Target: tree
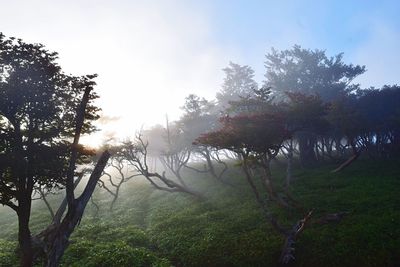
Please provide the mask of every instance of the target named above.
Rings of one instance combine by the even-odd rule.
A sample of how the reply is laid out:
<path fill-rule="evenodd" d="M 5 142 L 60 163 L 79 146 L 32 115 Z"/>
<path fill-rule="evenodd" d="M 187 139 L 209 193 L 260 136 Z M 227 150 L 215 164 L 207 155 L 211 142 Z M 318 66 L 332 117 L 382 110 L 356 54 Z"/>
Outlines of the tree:
<path fill-rule="evenodd" d="M 328 115 L 328 119 L 330 123 L 333 127 L 341 140 L 343 138 L 347 139 L 347 144 L 351 146 L 352 156 L 332 172 L 337 172 L 343 169 L 349 165 L 359 157 L 361 153 L 359 146 L 357 145 L 359 136 L 365 131 L 365 122 L 356 106 L 357 101 L 355 95 L 350 95 L 348 96 L 344 96 L 340 99 L 333 101 L 330 106 Z M 342 150 L 340 154 L 345 154 L 345 150 L 339 149 Z M 337 145 L 337 151 L 339 148 Z"/>
<path fill-rule="evenodd" d="M 215 105 L 214 103 L 209 101 L 194 94 L 190 94 L 185 98 L 185 102 L 183 106 L 181 108 L 185 113 L 183 116 L 184 119 L 187 119 L 196 118 L 213 114 L 215 110 Z"/>
<path fill-rule="evenodd" d="M 307 95 L 314 95 L 318 94 L 324 102 L 331 101 L 350 91 L 355 90 L 359 86 L 351 84 L 355 77 L 365 72 L 365 66 L 346 64 L 343 61 L 343 53 L 339 54 L 329 58 L 323 50 L 314 50 L 304 49 L 296 44 L 292 49 L 280 51 L 273 49 L 266 56 L 266 60 L 265 64 L 266 68 L 266 78 L 265 85 L 273 88 L 275 96 L 279 99 L 287 99 L 285 92 L 301 93 Z M 317 156 L 314 150 L 317 140 L 312 137 L 312 133 L 302 132 L 304 133 L 298 136 L 298 141 L 301 147 L 299 149 L 302 156 L 302 166 L 311 166 L 315 164 Z"/>
<path fill-rule="evenodd" d="M 151 171 L 148 164 L 149 156 L 148 151 L 148 147 L 149 143 L 143 140 L 142 136 L 138 133 L 134 141 L 126 141 L 121 147 L 120 154 L 137 173 L 144 176 L 156 189 L 169 192 L 179 192 L 188 194 L 197 198 L 202 198 L 202 195 L 198 192 L 195 191 L 190 188 L 183 182 L 182 177 L 177 181 L 166 176 L 166 171 L 164 171 L 160 174 L 159 172 L 155 171 Z"/>
<path fill-rule="evenodd" d="M 19 39 L 7 38 L 0 34 L 0 178 L 0 203 L 13 209 L 18 214 L 18 239 L 21 252 L 21 266 L 32 266 L 35 256 L 33 246 L 36 239 L 31 234 L 29 223 L 31 210 L 32 194 L 35 186 L 44 187 L 48 189 L 59 186 L 65 186 L 68 206 L 68 211 L 62 222 L 52 224 L 52 230 L 48 229 L 47 234 L 42 236 L 41 251 L 46 251 L 47 261 L 47 266 L 56 266 L 60 259 L 68 243 L 68 238 L 81 218 L 87 202 L 86 198 L 92 194 L 91 181 L 99 178 L 98 170 L 103 168 L 108 159 L 108 152 L 104 153 L 96 166 L 82 195 L 77 200 L 74 196 L 74 182 L 76 164 L 83 162 L 87 153 L 83 146 L 79 145 L 80 135 L 92 132 L 94 128 L 91 122 L 98 118 L 97 112 L 99 109 L 91 103 L 97 96 L 93 91 L 95 75 L 79 77 L 64 74 L 56 63 L 57 53 L 47 51 L 42 44 L 28 44 Z M 60 215 L 55 214 L 61 219 L 64 209 Z"/>
<path fill-rule="evenodd" d="M 287 205 L 278 195 L 273 185 L 270 164 L 271 160 L 275 158 L 281 148 L 283 141 L 289 139 L 291 135 L 286 126 L 286 120 L 276 108 L 274 113 L 269 113 L 229 117 L 229 116 L 221 118 L 222 128 L 216 131 L 204 134 L 197 139 L 197 142 L 206 145 L 219 149 L 225 149 L 235 152 L 242 159 L 240 163 L 246 179 L 251 188 L 257 202 L 262 210 L 266 220 L 281 234 L 285 237 L 285 244 L 282 251 L 281 262 L 285 264 L 289 262 L 293 257 L 294 243 L 297 237 L 303 230 L 312 213 L 312 211 L 307 214 L 304 219 L 300 220 L 288 231 L 278 223 L 277 219 L 272 212 L 268 204 L 268 200 L 263 196 L 267 193 L 268 198 L 280 204 Z M 257 176 L 253 171 L 259 168 L 262 170 L 262 178 L 264 193 L 257 185 L 256 180 Z"/>
<path fill-rule="evenodd" d="M 112 199 L 109 210 L 112 211 L 115 203 L 119 196 L 119 193 L 122 185 L 127 182 L 131 179 L 140 175 L 141 174 L 134 173 L 128 168 L 129 166 L 127 162 L 123 156 L 117 152 L 122 148 L 118 147 L 114 147 L 109 149 L 111 152 L 111 158 L 104 171 L 102 177 L 107 177 L 106 181 L 99 179 L 98 183 L 100 187 L 105 189 L 108 193 L 112 195 Z"/>
<path fill-rule="evenodd" d="M 133 141 L 128 141 L 123 143 L 121 152 L 123 157 L 132 168 L 137 172 L 147 178 L 150 183 L 158 189 L 171 192 L 182 192 L 197 196 L 201 195 L 187 186 L 186 182 L 186 178 L 182 173 L 186 167 L 192 155 L 191 143 L 186 138 L 177 122 L 170 123 L 167 118 L 166 127 L 158 125 L 137 135 Z M 158 168 L 155 166 L 157 162 L 161 162 L 162 168 Z M 162 183 L 157 185 L 157 181 Z"/>
<path fill-rule="evenodd" d="M 225 76 L 221 91 L 216 95 L 216 96 L 220 110 L 225 110 L 229 105 L 229 101 L 236 101 L 240 99 L 240 96 L 245 97 L 253 94 L 253 90 L 258 88 L 257 84 L 254 80 L 254 72 L 252 68 L 246 65 L 242 66 L 238 64 L 230 62 L 228 67 L 224 68 Z"/>
<path fill-rule="evenodd" d="M 297 139 L 300 153 L 300 162 L 305 166 L 309 166 L 310 160 L 315 161 L 317 160 L 316 155 L 316 149 L 315 144 L 318 143 L 318 136 L 322 136 L 328 129 L 328 123 L 325 118 L 326 114 L 327 114 L 328 104 L 323 102 L 319 95 L 308 95 L 298 92 L 286 92 L 286 94 L 288 101 L 281 104 L 285 107 L 284 112 L 286 112 L 287 122 L 287 126 L 293 133 L 293 137 Z M 294 147 L 292 147 L 293 151 Z"/>
<path fill-rule="evenodd" d="M 273 107 L 272 103 L 274 99 L 271 95 L 272 92 L 270 87 L 263 86 L 259 89 L 253 89 L 251 94 L 246 95 L 248 96 L 240 96 L 238 100 L 232 101 L 229 102 L 229 106 L 226 110 L 231 114 L 235 115 L 254 114 L 258 114 L 262 113 L 271 112 L 271 108 Z"/>
<path fill-rule="evenodd" d="M 292 49 L 288 50 L 279 51 L 272 48 L 271 52 L 266 55 L 266 60 L 265 65 L 267 70 L 265 76 L 266 78 L 265 85 L 272 87 L 278 97 L 285 98 L 286 91 L 303 93 L 307 95 L 312 94 L 319 94 L 323 101 L 329 101 L 339 96 L 343 92 L 349 90 L 354 90 L 358 85 L 350 85 L 354 78 L 366 71 L 365 66 L 354 65 L 350 64 L 348 65 L 343 62 L 343 52 L 332 57 L 328 57 L 324 50 L 317 50 L 303 49 L 298 45 L 294 45 Z"/>
<path fill-rule="evenodd" d="M 400 111 L 399 107 L 400 95 L 400 87 L 397 85 L 390 86 L 386 85 L 379 89 L 372 88 L 365 90 L 359 90 L 356 95 L 356 108 L 361 117 L 363 122 L 364 133 L 360 137 L 361 145 L 368 153 L 371 158 L 386 158 L 399 152 L 400 148 L 399 144 L 400 138 L 400 126 L 399 119 Z"/>
<path fill-rule="evenodd" d="M 371 158 L 387 158 L 399 152 L 399 133 L 400 128 L 399 117 L 400 112 L 398 105 L 400 98 L 400 87 L 395 86 L 385 86 L 379 90 L 374 88 L 359 90 L 351 94 L 345 96 L 331 103 L 328 115 L 330 123 L 340 137 L 348 143 L 343 145 L 344 149 L 342 154 L 346 154 L 346 149 L 350 148 L 351 153 L 350 157 L 332 172 L 337 172 L 343 169 L 349 165 L 359 157 L 362 151 L 366 151 Z"/>
<path fill-rule="evenodd" d="M 229 116 L 221 118 L 221 122 L 224 126 L 219 130 L 202 135 L 197 140 L 198 143 L 219 149 L 226 149 L 236 153 L 241 160 L 241 165 L 246 177 L 254 192 L 259 203 L 264 205 L 260 198 L 260 194 L 254 184 L 252 170 L 260 167 L 263 172 L 263 183 L 268 193 L 269 199 L 280 201 L 274 188 L 270 168 L 270 161 L 275 158 L 279 151 L 284 140 L 288 139 L 290 135 L 286 128 L 284 119 L 278 114 L 257 114 L 255 115 L 245 115 L 230 117 Z"/>

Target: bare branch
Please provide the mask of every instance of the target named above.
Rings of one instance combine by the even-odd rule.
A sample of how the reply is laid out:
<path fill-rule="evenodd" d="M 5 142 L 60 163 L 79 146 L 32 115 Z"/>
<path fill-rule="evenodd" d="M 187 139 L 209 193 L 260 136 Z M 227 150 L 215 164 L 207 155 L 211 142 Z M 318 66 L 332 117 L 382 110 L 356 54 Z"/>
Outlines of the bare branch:
<path fill-rule="evenodd" d="M 179 183 L 172 180 L 166 177 L 165 170 L 161 175 L 157 172 L 150 172 L 148 166 L 147 162 L 147 158 L 148 152 L 147 153 L 148 142 L 144 142 L 140 134 L 136 136 L 136 143 L 126 142 L 121 150 L 121 154 L 128 163 L 136 170 L 138 174 L 143 176 L 157 189 L 166 191 L 171 192 L 182 192 L 199 197 L 200 195 L 199 193 L 187 187 L 180 175 L 180 171 L 182 167 L 186 164 L 190 155 L 186 155 L 183 157 L 171 154 L 163 158 L 167 168 L 177 177 Z M 160 185 L 161 182 L 164 186 Z"/>

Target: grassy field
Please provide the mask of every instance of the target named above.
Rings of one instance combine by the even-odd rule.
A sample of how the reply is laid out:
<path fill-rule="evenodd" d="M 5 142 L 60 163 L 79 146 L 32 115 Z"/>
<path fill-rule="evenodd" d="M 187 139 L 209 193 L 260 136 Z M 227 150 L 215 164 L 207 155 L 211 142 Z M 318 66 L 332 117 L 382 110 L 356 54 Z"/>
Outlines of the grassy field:
<path fill-rule="evenodd" d="M 277 266 L 282 246 L 284 241 L 265 220 L 238 168 L 232 166 L 226 175 L 235 187 L 222 185 L 208 177 L 191 172 L 185 173 L 195 188 L 205 193 L 206 201 L 197 201 L 185 195 L 166 193 L 155 190 L 142 180 L 131 181 L 125 185 L 113 211 L 109 212 L 110 198 L 106 191 L 97 191 L 93 198 L 100 206 L 99 212 L 90 204 L 79 227 L 73 236 L 71 244 L 63 259 L 63 266 L 228 266 Z M 332 165 L 326 165 L 310 170 L 297 169 L 291 193 L 304 206 L 304 211 L 272 207 L 280 222 L 288 227 L 303 216 L 306 209 L 315 209 L 310 225 L 304 231 L 296 244 L 295 261 L 291 266 L 338 266 L 345 267 L 400 266 L 400 161 L 373 162 L 360 160 L 338 174 L 331 174 Z M 14 255 L 17 223 L 15 214 L 4 208 L 0 208 L 0 266 L 16 266 L 16 259 Z M 31 224 L 33 232 L 40 231 L 51 219 L 44 205 L 38 201 L 34 205 Z M 319 221 L 327 213 L 349 212 L 340 222 L 323 224 Z M 284 176 L 284 166 L 275 165 L 273 171 L 277 184 L 282 184 Z M 55 196 L 50 199 L 55 206 L 62 196 Z"/>

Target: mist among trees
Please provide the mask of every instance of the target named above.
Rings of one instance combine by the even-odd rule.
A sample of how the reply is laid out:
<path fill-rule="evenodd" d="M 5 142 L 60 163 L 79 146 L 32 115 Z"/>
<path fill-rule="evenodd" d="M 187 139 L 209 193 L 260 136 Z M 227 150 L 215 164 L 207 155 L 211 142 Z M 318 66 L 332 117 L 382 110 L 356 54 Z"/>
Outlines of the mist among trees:
<path fill-rule="evenodd" d="M 13 247 L 0 253 L 0 266 L 304 266 L 397 266 L 399 262 L 399 232 L 395 224 L 400 215 L 396 190 L 400 149 L 400 87 L 394 84 L 376 88 L 363 88 L 353 80 L 367 71 L 367 67 L 345 62 L 342 54 L 330 55 L 324 50 L 303 48 L 297 44 L 285 50 L 272 49 L 265 54 L 265 80 L 256 82 L 253 67 L 230 62 L 221 72 L 221 86 L 212 100 L 195 94 L 187 95 L 181 107 L 181 118 L 174 120 L 166 119 L 164 124 L 147 127 L 124 139 L 105 142 L 101 147 L 91 148 L 80 143 L 80 137 L 96 131 L 95 121 L 99 119 L 101 107 L 96 103 L 96 75 L 74 76 L 63 71 L 56 52 L 48 51 L 43 44 L 32 44 L 0 34 L 0 203 L 8 209 L 1 214 L 14 214 L 10 235 L 0 234 L 0 248 Z M 336 255 L 347 256 L 342 262 L 326 260 Z M 331 239 L 340 240 L 325 249 Z M 353 235 L 347 232 L 350 228 L 358 232 Z M 370 238 L 382 242 L 378 246 Z M 376 251 L 377 256 L 365 257 Z M 33 215 L 41 213 L 41 220 Z M 378 208 L 370 207 L 372 201 Z"/>

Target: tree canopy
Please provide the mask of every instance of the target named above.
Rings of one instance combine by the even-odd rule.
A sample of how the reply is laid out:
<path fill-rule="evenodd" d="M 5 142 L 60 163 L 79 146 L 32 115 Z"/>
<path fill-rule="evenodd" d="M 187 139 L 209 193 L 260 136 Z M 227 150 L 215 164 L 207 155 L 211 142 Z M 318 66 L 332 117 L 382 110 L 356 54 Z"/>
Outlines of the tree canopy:
<path fill-rule="evenodd" d="M 26 191 L 29 197 L 34 184 L 43 184 L 50 187 L 64 184 L 67 167 L 66 162 L 76 124 L 76 113 L 85 88 L 95 86 L 94 79 L 96 75 L 77 77 L 64 74 L 56 62 L 57 53 L 47 51 L 42 44 L 28 44 L 19 39 L 7 38 L 0 34 L 0 98 L 0 133 L 1 137 L 0 150 L 0 176 L 0 198 L 3 204 L 14 206 L 10 200 L 18 200 L 18 192 Z M 82 133 L 89 133 L 95 130 L 91 122 L 98 118 L 97 112 L 98 108 L 89 103 L 85 116 L 86 120 L 83 126 Z M 89 97 L 90 102 L 98 96 L 92 92 Z"/>
<path fill-rule="evenodd" d="M 284 50 L 280 51 L 273 49 L 267 54 L 265 63 L 266 71 L 265 77 L 266 77 L 265 85 L 272 87 L 278 97 L 283 98 L 286 91 L 297 92 L 308 94 L 319 94 L 324 101 L 328 101 L 333 99 L 347 90 L 354 90 L 358 86 L 350 84 L 356 77 L 366 71 L 365 66 L 346 64 L 343 61 L 343 52 L 332 57 L 328 57 L 324 50 L 315 50 L 305 49 L 298 45 L 294 45 L 292 49 Z"/>

